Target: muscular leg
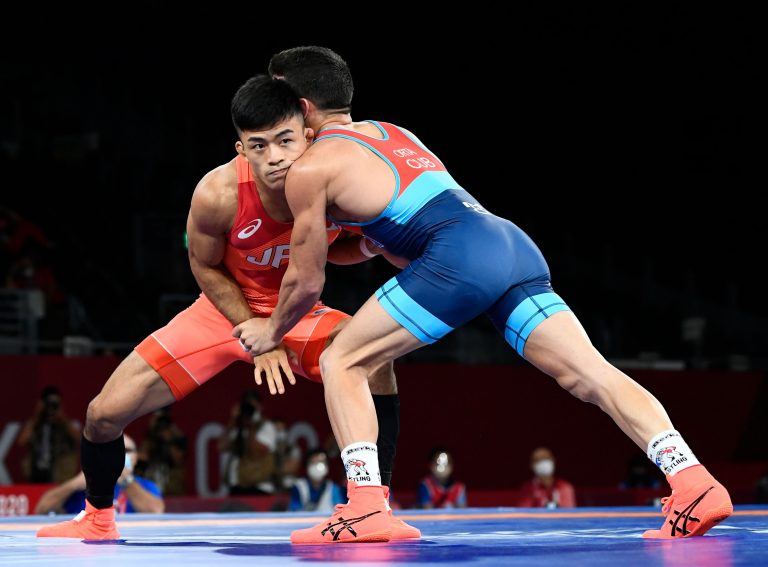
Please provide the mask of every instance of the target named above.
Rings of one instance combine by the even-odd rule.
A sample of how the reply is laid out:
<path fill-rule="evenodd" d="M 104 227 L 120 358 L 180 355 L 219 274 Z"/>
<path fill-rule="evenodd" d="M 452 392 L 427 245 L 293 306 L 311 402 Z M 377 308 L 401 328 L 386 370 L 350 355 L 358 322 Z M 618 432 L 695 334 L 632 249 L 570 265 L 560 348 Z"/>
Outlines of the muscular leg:
<path fill-rule="evenodd" d="M 334 342 L 321 354 L 321 366 L 325 391 L 325 398 L 330 421 L 339 446 L 343 448 L 355 442 L 376 442 L 378 435 L 376 413 L 368 378 L 377 372 L 388 372 L 392 361 L 398 357 L 424 345 L 408 331 L 397 323 L 379 304 L 375 298 L 370 298 L 335 338 Z"/>
<path fill-rule="evenodd" d="M 555 378 L 559 385 L 581 400 L 596 404 L 611 417 L 622 430 L 645 452 L 652 437 L 662 431 L 673 428 L 668 415 L 658 400 L 644 388 L 604 359 L 591 343 L 584 329 L 572 312 L 562 311 L 551 316 L 539 324 L 532 332 L 527 341 L 524 352 L 525 358 L 543 372 Z"/>
<path fill-rule="evenodd" d="M 89 404 L 81 447 L 82 468 L 86 479 L 86 492 L 88 501 L 96 508 L 108 508 L 112 506 L 115 485 L 123 469 L 125 455 L 122 434 L 124 427 L 139 417 L 174 402 L 175 398 L 162 378 L 134 350 L 115 370 L 100 392 Z"/>
<path fill-rule="evenodd" d="M 368 382 L 377 417 L 378 431 L 377 443 L 382 484 L 390 487 L 399 431 L 399 399 L 393 365 L 391 360 L 381 364 L 376 368 L 370 371 Z M 345 318 L 331 332 L 326 348 L 350 320 Z"/>

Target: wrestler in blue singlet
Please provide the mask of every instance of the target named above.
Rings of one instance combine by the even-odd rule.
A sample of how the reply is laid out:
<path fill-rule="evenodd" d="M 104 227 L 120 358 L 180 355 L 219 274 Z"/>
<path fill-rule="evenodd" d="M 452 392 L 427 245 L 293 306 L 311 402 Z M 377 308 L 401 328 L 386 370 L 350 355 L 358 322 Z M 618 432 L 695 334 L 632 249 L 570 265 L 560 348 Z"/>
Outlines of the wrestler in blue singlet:
<path fill-rule="evenodd" d="M 381 122 L 371 122 L 381 131 L 383 138 L 374 138 L 346 129 L 328 129 L 320 131 L 314 143 L 330 138 L 346 138 L 363 145 L 387 163 L 394 173 L 396 185 L 391 201 L 378 217 L 366 222 L 354 222 L 331 218 L 337 224 L 355 229 L 383 246 L 391 253 L 412 260 L 404 270 L 377 290 L 376 296 L 383 309 L 421 341 L 431 344 L 481 313 L 486 313 L 505 338 L 522 357 L 526 339 L 535 327 L 550 315 L 570 309 L 552 289 L 548 266 L 539 249 L 523 231 L 510 221 L 494 215 L 484 208 L 452 178 L 439 159 L 409 133 L 394 125 Z"/>

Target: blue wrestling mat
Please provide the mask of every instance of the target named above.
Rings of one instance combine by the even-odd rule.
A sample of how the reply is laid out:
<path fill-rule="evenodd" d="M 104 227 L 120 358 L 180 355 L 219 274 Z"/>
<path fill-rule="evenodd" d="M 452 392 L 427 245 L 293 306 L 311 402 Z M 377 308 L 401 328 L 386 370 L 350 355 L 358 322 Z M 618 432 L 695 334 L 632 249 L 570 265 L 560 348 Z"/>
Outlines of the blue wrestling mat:
<path fill-rule="evenodd" d="M 118 526 L 124 539 L 117 542 L 84 543 L 74 540 L 35 537 L 35 530 L 41 525 L 71 517 L 38 517 L 0 518 L 0 565 L 51 565 L 115 567 L 169 565 L 277 565 L 319 564 L 404 565 L 527 566 L 608 567 L 656 566 L 719 567 L 768 565 L 768 507 L 737 506 L 733 516 L 703 537 L 673 541 L 645 540 L 640 536 L 644 530 L 661 526 L 662 514 L 645 507 L 619 508 L 582 508 L 550 511 L 513 508 L 478 508 L 455 511 L 398 511 L 398 516 L 422 530 L 422 540 L 378 544 L 343 544 L 296 546 L 289 543 L 289 531 L 319 522 L 321 516 L 293 513 L 129 515 L 119 518 Z"/>

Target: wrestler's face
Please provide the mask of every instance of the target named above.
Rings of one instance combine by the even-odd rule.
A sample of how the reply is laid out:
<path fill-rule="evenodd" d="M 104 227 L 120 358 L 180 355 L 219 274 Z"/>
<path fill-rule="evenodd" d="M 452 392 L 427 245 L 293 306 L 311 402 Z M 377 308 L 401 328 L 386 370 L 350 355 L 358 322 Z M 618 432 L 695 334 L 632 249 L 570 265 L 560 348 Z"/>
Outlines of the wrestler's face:
<path fill-rule="evenodd" d="M 260 187 L 272 190 L 284 190 L 285 184 L 285 177 L 289 168 L 307 149 L 312 140 L 313 133 L 311 129 L 305 128 L 302 117 L 298 115 L 282 121 L 270 128 L 262 131 L 248 130 L 240 132 L 240 140 L 236 145 L 237 151 L 249 161 L 253 175 Z"/>

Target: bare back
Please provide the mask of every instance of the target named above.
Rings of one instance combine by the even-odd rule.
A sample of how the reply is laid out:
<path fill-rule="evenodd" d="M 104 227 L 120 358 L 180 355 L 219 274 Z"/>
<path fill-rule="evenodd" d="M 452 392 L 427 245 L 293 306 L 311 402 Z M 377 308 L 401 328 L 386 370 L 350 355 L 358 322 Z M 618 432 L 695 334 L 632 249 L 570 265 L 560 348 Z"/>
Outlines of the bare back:
<path fill-rule="evenodd" d="M 305 167 L 313 167 L 313 164 L 321 164 L 324 178 L 327 182 L 328 213 L 334 218 L 362 222 L 375 218 L 385 209 L 392 199 L 396 186 L 396 178 L 390 167 L 377 154 L 354 141 L 336 137 L 331 139 L 317 141 L 302 157 L 300 163 Z M 382 133 L 374 124 L 366 122 L 356 122 L 344 128 L 378 140 L 384 139 Z"/>

